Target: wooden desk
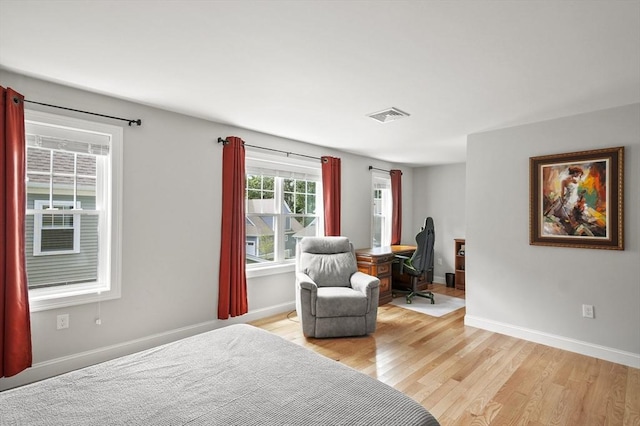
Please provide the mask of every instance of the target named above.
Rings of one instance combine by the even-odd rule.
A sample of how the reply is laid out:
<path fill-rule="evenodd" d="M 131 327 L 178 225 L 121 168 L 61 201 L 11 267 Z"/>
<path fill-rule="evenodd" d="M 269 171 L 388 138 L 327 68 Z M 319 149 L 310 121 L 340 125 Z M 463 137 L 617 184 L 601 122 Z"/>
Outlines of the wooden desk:
<path fill-rule="evenodd" d="M 408 245 L 393 245 L 393 246 L 357 249 L 356 255 L 358 270 L 362 272 L 376 277 L 380 279 L 380 287 L 379 306 L 392 301 L 392 280 L 404 281 L 401 277 L 393 277 L 392 270 L 392 263 L 396 254 L 411 256 L 417 247 Z M 419 282 L 419 289 L 425 289 L 429 282 L 424 279 Z"/>
<path fill-rule="evenodd" d="M 392 274 L 391 269 L 391 265 L 394 258 L 394 255 L 390 247 L 378 247 L 376 248 L 365 248 L 356 250 L 357 267 L 359 271 L 379 278 L 380 282 L 379 305 L 387 303 L 392 300 L 391 285 Z"/>

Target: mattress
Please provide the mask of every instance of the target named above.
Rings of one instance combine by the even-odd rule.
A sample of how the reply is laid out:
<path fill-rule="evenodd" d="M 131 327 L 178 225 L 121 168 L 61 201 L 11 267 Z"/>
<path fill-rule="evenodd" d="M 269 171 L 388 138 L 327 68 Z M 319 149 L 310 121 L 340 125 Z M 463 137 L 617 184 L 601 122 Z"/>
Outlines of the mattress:
<path fill-rule="evenodd" d="M 380 381 L 256 327 L 242 324 L 229 326 L 105 362 L 0 393 L 0 425 L 191 425 L 382 425 L 386 426 L 439 425 L 434 417 L 414 400 Z"/>

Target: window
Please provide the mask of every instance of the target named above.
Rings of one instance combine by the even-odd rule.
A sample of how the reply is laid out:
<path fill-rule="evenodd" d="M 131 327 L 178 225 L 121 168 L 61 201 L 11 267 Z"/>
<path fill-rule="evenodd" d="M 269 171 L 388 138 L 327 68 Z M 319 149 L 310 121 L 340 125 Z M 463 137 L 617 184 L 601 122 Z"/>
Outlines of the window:
<path fill-rule="evenodd" d="M 374 171 L 372 174 L 372 247 L 389 246 L 391 241 L 392 206 L 391 179 L 389 175 L 380 173 Z"/>
<path fill-rule="evenodd" d="M 31 311 L 35 311 L 120 297 L 120 253 L 122 128 L 39 112 L 25 111 L 26 149 L 26 262 Z"/>
<path fill-rule="evenodd" d="M 34 221 L 33 244 L 33 256 L 48 255 L 53 255 L 69 253 L 80 253 L 80 214 L 72 214 L 76 207 L 80 210 L 81 201 L 78 201 L 76 206 L 70 201 L 61 201 L 49 202 L 42 200 L 35 200 L 35 211 L 51 210 L 63 212 L 68 211 L 70 214 L 35 213 Z"/>
<path fill-rule="evenodd" d="M 322 235 L 323 231 L 321 216 L 322 209 L 321 170 L 319 160 L 317 163 L 261 154 L 247 153 L 246 164 L 246 263 L 248 269 L 252 269 L 290 262 L 295 258 L 296 244 L 302 237 Z"/>

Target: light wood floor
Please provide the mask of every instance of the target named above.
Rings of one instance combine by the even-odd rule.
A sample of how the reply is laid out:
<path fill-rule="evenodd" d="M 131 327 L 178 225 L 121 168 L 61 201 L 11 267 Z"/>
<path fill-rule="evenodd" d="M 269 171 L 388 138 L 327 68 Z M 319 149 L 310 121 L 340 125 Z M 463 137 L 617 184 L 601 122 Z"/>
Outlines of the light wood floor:
<path fill-rule="evenodd" d="M 295 313 L 279 315 L 253 322 L 253 324 L 372 376 L 412 397 L 430 411 L 444 425 L 566 425 L 570 426 L 613 425 L 640 425 L 640 370 L 482 330 L 463 326 L 464 308 L 438 319 L 387 304 L 378 309 L 378 329 L 372 336 L 356 338 L 324 339 L 303 338 Z M 464 298 L 464 292 L 435 284 L 432 291 Z"/>

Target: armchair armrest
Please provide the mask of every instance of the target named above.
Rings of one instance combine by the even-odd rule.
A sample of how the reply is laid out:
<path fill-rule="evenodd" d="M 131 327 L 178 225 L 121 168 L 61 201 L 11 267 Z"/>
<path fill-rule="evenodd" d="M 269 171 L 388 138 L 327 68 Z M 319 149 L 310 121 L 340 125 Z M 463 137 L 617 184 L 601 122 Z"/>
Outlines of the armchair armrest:
<path fill-rule="evenodd" d="M 380 281 L 377 277 L 372 276 L 359 271 L 357 271 L 351 276 L 350 281 L 351 287 L 356 290 L 366 293 L 368 290 L 379 287 Z"/>
<path fill-rule="evenodd" d="M 299 273 L 296 273 L 296 280 L 297 286 L 301 289 L 309 290 L 313 292 L 316 292 L 318 287 L 316 283 L 306 274 L 301 272 L 297 272 Z"/>
<path fill-rule="evenodd" d="M 316 314 L 316 303 L 318 286 L 307 274 L 300 272 L 296 272 L 296 309 L 299 316 L 304 317 L 306 312 L 306 315 L 315 316 Z"/>
<path fill-rule="evenodd" d="M 351 276 L 350 281 L 351 287 L 355 290 L 359 291 L 366 295 L 369 303 L 367 313 L 373 309 L 377 309 L 379 297 L 379 290 L 380 280 L 376 277 L 357 271 Z"/>

